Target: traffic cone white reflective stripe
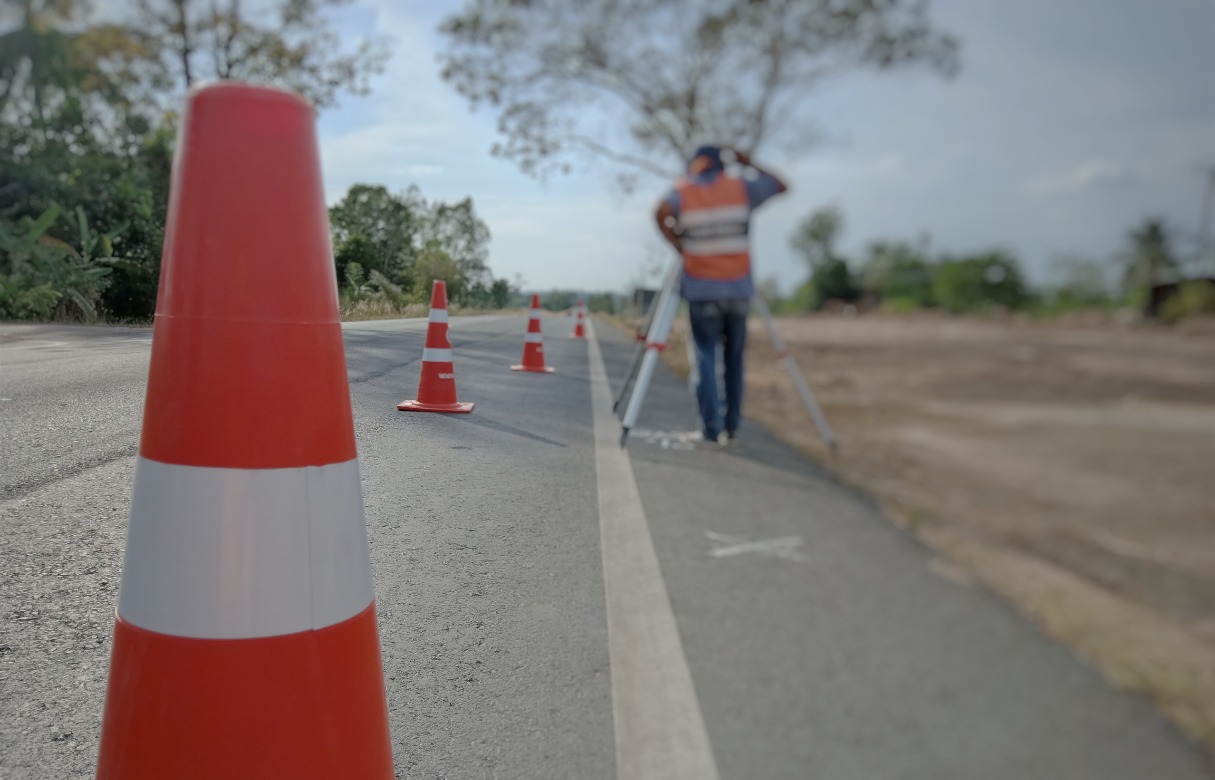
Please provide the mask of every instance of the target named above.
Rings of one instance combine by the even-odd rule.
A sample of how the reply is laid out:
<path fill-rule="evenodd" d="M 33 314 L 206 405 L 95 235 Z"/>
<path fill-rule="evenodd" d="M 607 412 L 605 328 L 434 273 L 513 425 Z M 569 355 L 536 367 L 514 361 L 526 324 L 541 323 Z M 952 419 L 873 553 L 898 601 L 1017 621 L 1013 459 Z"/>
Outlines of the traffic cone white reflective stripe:
<path fill-rule="evenodd" d="M 545 361 L 541 328 L 541 310 L 538 294 L 533 294 L 531 304 L 528 324 L 524 339 L 524 348 L 521 364 L 511 366 L 512 370 L 542 373 L 552 373 L 555 369 L 545 365 Z"/>
<path fill-rule="evenodd" d="M 425 347 L 423 351 L 423 361 L 433 363 L 453 363 L 453 354 L 451 348 L 435 348 Z"/>
<path fill-rule="evenodd" d="M 227 469 L 166 464 L 140 457 L 136 462 L 135 487 L 118 610 L 122 620 L 145 629 L 171 635 L 217 639 L 273 636 L 332 626 L 359 614 L 373 602 L 373 592 L 357 459 L 323 466 L 274 469 Z"/>
<path fill-rule="evenodd" d="M 392 778 L 393 768 L 362 497 L 312 106 L 288 92 L 222 82 L 191 91 L 183 117 L 174 169 L 145 407 L 98 759 L 98 778 Z"/>
<path fill-rule="evenodd" d="M 404 401 L 397 405 L 397 410 L 453 413 L 470 413 L 475 404 L 458 402 L 452 351 L 448 335 L 448 314 L 445 280 L 436 280 L 433 284 L 429 321 L 423 355 L 421 372 L 417 399 Z"/>

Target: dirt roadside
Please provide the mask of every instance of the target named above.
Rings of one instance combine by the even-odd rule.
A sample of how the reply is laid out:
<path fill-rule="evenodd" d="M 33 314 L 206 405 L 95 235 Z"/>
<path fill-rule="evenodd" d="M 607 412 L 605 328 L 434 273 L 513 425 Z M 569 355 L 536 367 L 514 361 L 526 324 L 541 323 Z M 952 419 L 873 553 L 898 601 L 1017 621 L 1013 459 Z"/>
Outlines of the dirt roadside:
<path fill-rule="evenodd" d="M 748 349 L 746 413 L 857 487 L 879 498 L 890 517 L 940 552 L 942 575 L 983 585 L 1003 596 L 1050 635 L 1100 670 L 1112 685 L 1151 697 L 1165 715 L 1215 753 L 1215 322 L 1173 328 L 1121 325 L 1102 320 L 1043 323 L 1015 319 L 990 320 L 924 315 L 819 315 L 778 318 L 778 326 L 841 442 L 835 458 L 824 447 L 756 316 L 752 318 Z M 687 370 L 681 319 L 666 353 L 676 369 Z"/>

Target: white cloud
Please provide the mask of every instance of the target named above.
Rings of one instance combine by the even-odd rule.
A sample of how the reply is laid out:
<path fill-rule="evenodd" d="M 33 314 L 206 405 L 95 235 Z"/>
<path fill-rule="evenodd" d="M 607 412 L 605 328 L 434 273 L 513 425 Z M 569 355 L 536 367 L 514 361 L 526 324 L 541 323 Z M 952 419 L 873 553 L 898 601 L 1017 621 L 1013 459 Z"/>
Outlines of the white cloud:
<path fill-rule="evenodd" d="M 1107 160 L 1087 160 L 1068 170 L 1038 175 L 1030 179 L 1025 186 L 1027 192 L 1037 195 L 1047 195 L 1088 190 L 1093 188 L 1113 186 L 1131 182 L 1134 178 L 1126 166 L 1118 162 Z"/>
<path fill-rule="evenodd" d="M 811 157 L 797 162 L 782 171 L 794 177 L 854 179 L 890 177 L 905 172 L 905 164 L 901 155 L 896 153 L 886 153 L 873 158 L 863 159 L 850 159 L 842 157 Z"/>

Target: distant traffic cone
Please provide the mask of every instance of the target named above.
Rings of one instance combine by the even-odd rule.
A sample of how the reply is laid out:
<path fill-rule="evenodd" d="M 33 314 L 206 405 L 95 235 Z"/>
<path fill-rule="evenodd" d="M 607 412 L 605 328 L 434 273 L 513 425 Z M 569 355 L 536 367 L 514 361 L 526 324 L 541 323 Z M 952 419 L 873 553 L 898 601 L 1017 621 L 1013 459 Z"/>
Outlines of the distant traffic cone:
<path fill-rule="evenodd" d="M 585 338 L 584 315 L 584 303 L 579 300 L 575 306 L 576 312 L 576 317 L 575 326 L 570 338 L 580 339 Z"/>
<path fill-rule="evenodd" d="M 144 414 L 100 742 L 97 778 L 392 778 L 394 774 L 362 494 L 312 105 L 291 93 L 225 82 L 189 92 L 174 163 Z"/>
<path fill-rule="evenodd" d="M 538 294 L 533 294 L 531 302 L 531 310 L 525 338 L 522 360 L 522 364 L 511 366 L 511 370 L 549 373 L 554 372 L 554 368 L 545 365 L 540 319 L 541 315 L 540 303 Z"/>
<path fill-rule="evenodd" d="M 428 328 L 423 354 L 422 366 L 417 399 L 404 401 L 397 405 L 397 410 L 456 413 L 470 413 L 474 407 L 474 403 L 461 403 L 457 399 L 454 369 L 451 346 L 447 335 L 448 323 L 447 299 L 445 281 L 436 279 L 433 284 Z"/>

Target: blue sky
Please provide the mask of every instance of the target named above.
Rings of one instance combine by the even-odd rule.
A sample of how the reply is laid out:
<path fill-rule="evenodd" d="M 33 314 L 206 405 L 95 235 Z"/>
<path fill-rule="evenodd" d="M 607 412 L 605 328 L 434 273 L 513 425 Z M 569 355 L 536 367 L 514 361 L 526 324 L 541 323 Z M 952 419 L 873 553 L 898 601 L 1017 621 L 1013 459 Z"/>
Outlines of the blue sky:
<path fill-rule="evenodd" d="M 963 40 L 963 71 L 950 82 L 920 71 L 848 74 L 828 83 L 806 98 L 806 107 L 826 132 L 825 142 L 795 159 L 759 152 L 758 161 L 788 178 L 792 192 L 757 211 L 752 232 L 757 277 L 775 278 L 786 293 L 805 280 L 807 268 L 789 247 L 788 237 L 803 216 L 824 205 L 838 204 L 847 219 L 842 249 L 856 255 L 870 240 L 930 236 L 934 250 L 961 253 L 997 247 L 1014 251 L 1035 283 L 1051 282 L 1053 259 L 1068 255 L 1110 260 L 1124 244 L 1126 233 L 1146 216 L 1160 216 L 1191 240 L 1198 228 L 1204 166 L 1215 166 L 1215 0 L 932 0 L 932 17 Z M 367 98 L 347 97 L 320 117 L 319 130 L 327 197 L 332 204 L 354 183 L 381 184 L 396 192 L 416 183 L 427 197 L 453 201 L 470 195 L 491 230 L 490 264 L 496 276 L 521 277 L 527 287 L 623 290 L 643 279 L 656 260 L 670 257 L 653 226 L 651 211 L 668 183 L 644 178 L 635 196 L 625 196 L 610 184 L 612 167 L 590 165 L 542 184 L 488 153 L 496 137 L 494 115 L 483 109 L 477 112 L 439 79 L 436 55 L 444 43 L 434 30 L 442 17 L 458 5 L 407 0 L 356 0 L 334 16 L 344 38 L 384 35 L 393 45 L 393 58 Z"/>

